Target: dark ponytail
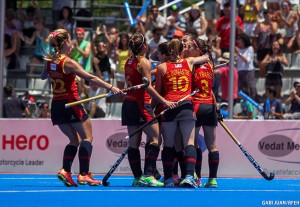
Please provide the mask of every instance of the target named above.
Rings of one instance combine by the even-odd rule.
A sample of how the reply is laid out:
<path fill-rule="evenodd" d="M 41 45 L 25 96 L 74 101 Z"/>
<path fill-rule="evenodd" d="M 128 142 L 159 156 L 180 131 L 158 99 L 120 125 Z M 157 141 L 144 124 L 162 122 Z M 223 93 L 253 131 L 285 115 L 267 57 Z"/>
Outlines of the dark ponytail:
<path fill-rule="evenodd" d="M 211 62 L 213 67 L 214 67 L 214 62 L 212 56 L 211 46 L 207 43 L 208 42 L 198 38 L 193 38 L 193 42 L 197 45 L 194 45 L 199 49 L 202 54 L 201 55 L 207 54 L 209 56 L 210 62 Z"/>

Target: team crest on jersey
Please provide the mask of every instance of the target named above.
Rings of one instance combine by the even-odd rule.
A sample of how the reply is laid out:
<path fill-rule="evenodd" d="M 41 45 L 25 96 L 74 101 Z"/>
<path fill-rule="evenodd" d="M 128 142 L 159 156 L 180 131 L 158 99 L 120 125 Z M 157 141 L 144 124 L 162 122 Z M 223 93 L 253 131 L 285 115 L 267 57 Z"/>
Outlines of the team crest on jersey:
<path fill-rule="evenodd" d="M 132 60 L 128 60 L 128 64 L 131 65 L 133 61 Z"/>
<path fill-rule="evenodd" d="M 182 66 L 182 64 L 175 64 L 175 68 L 181 68 Z"/>
<path fill-rule="evenodd" d="M 56 64 L 52 63 L 50 65 L 50 70 L 56 71 Z"/>

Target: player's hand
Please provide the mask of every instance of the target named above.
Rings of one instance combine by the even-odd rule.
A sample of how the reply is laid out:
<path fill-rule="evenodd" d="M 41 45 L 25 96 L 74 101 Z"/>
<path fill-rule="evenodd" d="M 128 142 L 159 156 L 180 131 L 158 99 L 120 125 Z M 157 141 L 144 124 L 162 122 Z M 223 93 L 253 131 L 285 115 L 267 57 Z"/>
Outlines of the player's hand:
<path fill-rule="evenodd" d="M 216 110 L 217 114 L 217 117 L 218 121 L 222 121 L 223 123 L 223 116 L 221 112 L 219 111 L 221 110 Z"/>
<path fill-rule="evenodd" d="M 179 104 L 176 102 L 171 102 L 166 100 L 165 102 L 164 100 L 164 105 L 168 107 L 169 108 L 173 109 Z"/>

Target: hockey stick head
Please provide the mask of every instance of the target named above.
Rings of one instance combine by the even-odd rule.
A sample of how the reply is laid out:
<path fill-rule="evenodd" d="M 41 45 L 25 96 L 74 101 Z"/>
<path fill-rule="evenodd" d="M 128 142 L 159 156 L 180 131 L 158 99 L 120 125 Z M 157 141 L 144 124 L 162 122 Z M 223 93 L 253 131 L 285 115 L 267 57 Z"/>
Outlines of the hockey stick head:
<path fill-rule="evenodd" d="M 142 79 L 144 86 L 145 84 L 144 88 L 148 87 L 150 83 L 148 79 L 145 77 L 142 78 Z"/>
<path fill-rule="evenodd" d="M 110 182 L 107 182 L 103 180 L 103 184 L 102 182 L 103 186 L 105 186 L 106 187 L 110 185 Z"/>
<path fill-rule="evenodd" d="M 272 179 L 276 176 L 275 175 L 272 171 L 268 177 L 266 173 L 262 174 L 262 175 L 265 179 L 269 181 L 274 180 Z"/>

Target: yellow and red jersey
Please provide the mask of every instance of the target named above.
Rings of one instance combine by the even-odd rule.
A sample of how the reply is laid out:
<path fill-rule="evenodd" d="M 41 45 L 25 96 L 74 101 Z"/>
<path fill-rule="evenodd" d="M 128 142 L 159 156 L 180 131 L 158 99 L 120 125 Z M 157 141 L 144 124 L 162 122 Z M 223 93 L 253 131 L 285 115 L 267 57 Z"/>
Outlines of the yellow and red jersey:
<path fill-rule="evenodd" d="M 79 97 L 75 79 L 76 75 L 72 73 L 68 74 L 65 73 L 64 68 L 64 64 L 67 57 L 64 57 L 59 60 L 59 63 L 55 63 L 50 61 L 47 61 L 46 66 L 47 72 L 48 72 L 52 87 L 53 91 L 53 100 L 72 99 L 80 100 L 79 99 Z"/>
<path fill-rule="evenodd" d="M 186 60 L 181 61 L 183 62 L 166 62 L 166 71 L 162 78 L 162 93 L 165 99 L 169 101 L 177 101 L 183 98 L 191 93 L 192 87 L 191 76 L 192 78 L 192 73 Z M 186 100 L 192 100 L 191 98 L 187 98 Z"/>
<path fill-rule="evenodd" d="M 193 102 L 196 103 L 214 104 L 215 103 L 214 98 L 213 91 L 212 93 L 213 82 L 213 78 L 214 78 L 212 65 L 209 63 L 204 63 L 206 64 L 198 65 L 194 65 L 194 72 L 192 80 L 192 86 L 193 90 L 201 89 L 200 90 L 200 92 L 195 94 L 193 97 Z"/>
<path fill-rule="evenodd" d="M 136 58 L 130 58 L 126 61 L 124 71 L 125 69 L 125 80 L 128 87 L 130 87 L 136 85 L 143 84 L 142 78 L 143 78 L 141 73 L 138 69 L 138 59 Z M 127 93 L 125 99 L 138 102 L 143 102 L 149 104 L 151 103 L 151 97 L 149 93 L 144 89 L 138 89 L 140 90 L 136 90 L 128 92 Z"/>

